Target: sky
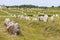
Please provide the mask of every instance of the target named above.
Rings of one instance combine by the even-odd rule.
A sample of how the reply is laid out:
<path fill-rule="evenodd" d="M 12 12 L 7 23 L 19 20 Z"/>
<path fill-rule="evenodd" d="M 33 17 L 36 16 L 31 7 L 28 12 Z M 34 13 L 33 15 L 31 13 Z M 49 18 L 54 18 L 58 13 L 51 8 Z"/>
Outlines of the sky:
<path fill-rule="evenodd" d="M 10 5 L 8 6 L 17 5 L 25 5 L 23 4 L 27 5 L 31 5 L 42 6 L 59 6 L 60 4 L 60 0 L 0 0 L 0 5 Z"/>

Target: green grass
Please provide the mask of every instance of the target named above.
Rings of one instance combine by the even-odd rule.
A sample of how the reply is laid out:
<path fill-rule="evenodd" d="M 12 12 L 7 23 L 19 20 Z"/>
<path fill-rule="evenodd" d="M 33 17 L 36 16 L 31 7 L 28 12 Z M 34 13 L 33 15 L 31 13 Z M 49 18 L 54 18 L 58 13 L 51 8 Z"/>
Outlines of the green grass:
<path fill-rule="evenodd" d="M 59 26 L 60 22 L 57 18 L 54 23 L 51 23 L 50 20 L 46 23 L 42 22 L 29 21 L 23 20 L 25 19 L 21 20 L 23 19 L 13 18 L 9 18 L 12 20 L 19 23 L 20 24 L 21 32 L 22 34 L 17 36 L 11 35 L 7 32 L 6 27 L 3 23 L 5 18 L 1 17 L 3 18 L 0 18 L 0 27 L 1 25 L 0 30 L 0 36 L 1 40 L 59 40 L 57 39 L 59 38 L 60 40 L 59 36 L 60 38 L 60 24 Z M 59 37 L 57 38 L 55 37 L 57 37 Z"/>
<path fill-rule="evenodd" d="M 3 12 L 3 11 L 0 10 L 0 16 L 7 16 L 8 14 Z"/>
<path fill-rule="evenodd" d="M 31 19 L 30 21 L 28 20 L 27 22 L 26 20 L 23 19 L 19 19 L 19 18 L 8 17 L 11 19 L 11 21 L 13 20 L 14 21 L 20 24 L 20 28 L 21 28 L 21 34 L 17 36 L 14 35 L 11 35 L 7 32 L 7 30 L 6 30 L 6 26 L 4 25 L 4 20 L 6 17 L 0 17 L 0 40 L 60 40 L 60 18 L 59 19 L 55 17 L 55 21 L 53 22 L 50 21 L 50 18 L 48 19 L 48 22 L 46 23 L 45 22 L 42 22 L 41 21 L 39 22 L 39 21 L 32 21 Z M 12 12 L 12 10 L 9 10 L 9 11 L 8 10 L 5 10 L 5 11 L 8 11 L 10 13 L 11 12 L 11 14 L 15 14 L 18 15 L 19 13 L 18 12 L 15 12 L 14 11 Z M 39 12 L 39 10 L 32 10 L 31 15 L 33 15 L 34 11 L 36 12 L 36 14 L 35 15 L 37 15 L 37 12 Z M 30 15 L 30 11 L 28 12 L 27 11 L 23 11 L 29 15 Z M 48 12 L 47 14 L 49 14 L 52 15 L 53 13 L 51 12 L 51 13 Z M 59 12 L 57 12 L 58 13 L 60 14 Z M 0 15 L 3 14 L 1 13 Z M 5 15 L 6 16 L 5 14 L 3 16 Z M 40 10 L 41 11 L 41 10 Z M 56 12 L 55 12 L 56 13 Z M 17 13 L 18 13 L 18 14 Z"/>
<path fill-rule="evenodd" d="M 30 10 L 27 11 L 26 9 L 23 10 L 23 13 L 22 13 L 22 10 L 14 10 L 12 9 L 12 10 L 3 10 L 9 12 L 10 14 L 16 14 L 16 15 L 22 14 L 25 15 L 25 12 L 27 15 L 44 15 L 44 14 L 53 15 L 53 14 L 59 14 L 60 15 L 60 12 L 56 12 L 56 10 L 59 11 L 57 7 L 56 10 L 54 8 L 53 9 L 52 8 L 51 9 L 49 8 L 49 9 L 46 9 L 46 10 L 44 9 L 44 10 L 32 10 L 30 11 Z M 38 14 L 39 11 L 40 13 L 44 13 L 44 14 Z M 54 12 L 53 12 L 54 9 Z M 31 11 L 32 11 L 32 12 Z M 51 12 L 50 12 L 51 11 Z"/>

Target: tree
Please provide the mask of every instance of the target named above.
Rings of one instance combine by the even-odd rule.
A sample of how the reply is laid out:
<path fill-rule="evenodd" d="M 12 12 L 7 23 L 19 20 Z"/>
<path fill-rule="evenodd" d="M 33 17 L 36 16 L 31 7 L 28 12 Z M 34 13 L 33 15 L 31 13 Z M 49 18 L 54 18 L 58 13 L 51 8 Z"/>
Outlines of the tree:
<path fill-rule="evenodd" d="M 60 9 L 60 6 L 58 6 L 59 7 Z"/>
<path fill-rule="evenodd" d="M 51 7 L 54 8 L 54 6 Z"/>

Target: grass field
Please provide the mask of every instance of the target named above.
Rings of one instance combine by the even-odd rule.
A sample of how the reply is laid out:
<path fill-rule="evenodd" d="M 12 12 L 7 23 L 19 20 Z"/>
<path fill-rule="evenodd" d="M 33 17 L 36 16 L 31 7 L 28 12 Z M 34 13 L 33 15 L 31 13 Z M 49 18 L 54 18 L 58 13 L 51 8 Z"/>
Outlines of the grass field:
<path fill-rule="evenodd" d="M 55 17 L 55 21 L 53 23 L 50 21 L 50 17 L 47 23 L 36 21 L 29 20 L 27 21 L 23 19 L 16 18 L 12 17 L 9 17 L 10 19 L 20 24 L 21 32 L 21 34 L 17 36 L 13 35 L 11 35 L 7 32 L 6 27 L 4 24 L 4 19 L 7 18 L 2 16 L 10 16 L 7 14 L 17 14 L 15 15 L 23 14 L 24 15 L 25 12 L 27 15 L 44 15 L 42 14 L 37 13 L 39 12 L 43 13 L 44 11 L 44 13 L 49 15 L 58 14 L 60 15 L 60 12 L 57 12 L 60 10 L 58 9 L 50 9 L 48 10 L 49 9 L 44 10 L 46 9 L 42 10 L 32 10 L 32 13 L 30 10 L 26 11 L 26 8 L 23 12 L 22 14 L 22 11 L 20 10 L 3 10 L 1 11 L 0 9 L 0 15 L 3 17 L 0 17 L 0 40 L 60 40 L 60 17 L 59 19 Z M 53 10 L 55 11 L 53 12 L 52 10 Z M 59 10 L 58 11 L 57 11 L 55 10 Z M 51 12 L 50 13 L 50 11 L 51 11 Z"/>

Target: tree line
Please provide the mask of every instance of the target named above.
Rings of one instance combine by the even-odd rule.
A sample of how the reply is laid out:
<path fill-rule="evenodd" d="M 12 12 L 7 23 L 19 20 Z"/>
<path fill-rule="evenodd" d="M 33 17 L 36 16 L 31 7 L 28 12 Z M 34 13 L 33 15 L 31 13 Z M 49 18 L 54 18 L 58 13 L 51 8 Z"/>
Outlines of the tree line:
<path fill-rule="evenodd" d="M 18 5 L 20 6 L 15 5 L 13 6 L 5 6 L 8 8 L 45 8 L 43 9 L 52 8 L 56 8 L 55 6 L 48 7 L 44 6 L 40 6 L 30 5 Z M 60 8 L 60 6 L 57 7 L 58 8 Z"/>

